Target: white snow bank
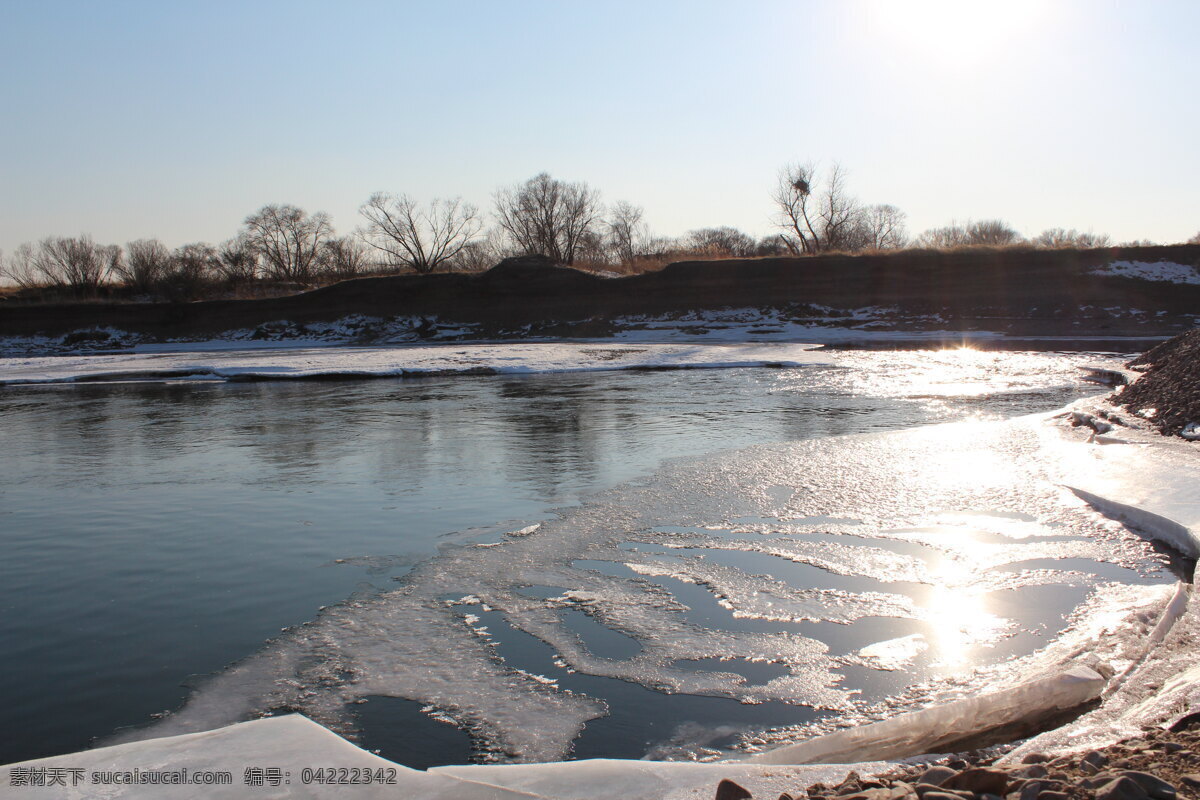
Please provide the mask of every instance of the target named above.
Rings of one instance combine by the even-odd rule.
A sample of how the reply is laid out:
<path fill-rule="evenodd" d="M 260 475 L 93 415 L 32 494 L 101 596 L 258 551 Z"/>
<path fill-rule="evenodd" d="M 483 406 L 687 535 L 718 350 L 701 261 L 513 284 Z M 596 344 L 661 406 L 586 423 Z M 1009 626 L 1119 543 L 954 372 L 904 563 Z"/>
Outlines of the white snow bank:
<path fill-rule="evenodd" d="M 1094 507 L 1194 559 L 1200 551 L 1200 456 L 1194 445 L 1158 435 L 1139 420 L 1128 419 L 1133 428 L 1117 428 L 1112 436 L 1090 436 L 1062 426 L 1046 426 L 1047 448 L 1057 448 L 1063 456 L 1065 485 Z M 1125 738 L 1139 735 L 1144 726 L 1168 727 L 1182 717 L 1200 709 L 1200 667 L 1195 664 L 1195 654 L 1200 647 L 1200 613 L 1190 583 L 1181 583 L 1154 630 L 1146 638 L 1145 655 L 1113 681 L 1100 707 L 1065 726 L 1033 738 L 1005 757 L 1014 764 L 1029 752 L 1078 752 L 1108 745 Z"/>
<path fill-rule="evenodd" d="M 753 756 L 749 760 L 756 763 L 785 764 L 847 763 L 868 759 L 880 760 L 900 758 L 922 753 L 942 752 L 948 745 L 984 730 L 1014 723 L 1049 717 L 1060 711 L 1076 707 L 1099 697 L 1105 685 L 1105 679 L 1089 667 L 1078 665 L 1057 674 L 1048 675 L 1004 690 L 896 716 L 873 724 L 848 729 Z"/>
<path fill-rule="evenodd" d="M 0 795 L 16 797 L 59 798 L 153 798 L 157 800 L 190 800 L 194 798 L 317 798 L 367 800 L 378 798 L 403 798 L 407 800 L 528 800 L 539 795 L 478 784 L 449 774 L 436 775 L 403 767 L 362 750 L 305 717 L 296 714 L 241 723 L 212 731 L 120 745 L 14 764 L 0 768 Z M 306 782 L 305 769 L 347 769 L 346 776 L 370 777 L 370 783 L 355 785 Z M 248 773 L 247 769 L 279 771 L 268 776 L 262 772 Z M 167 781 L 184 779 L 190 782 L 160 783 L 164 773 Z"/>
<path fill-rule="evenodd" d="M 1160 435 L 1122 409 L 1110 410 L 1131 427 L 1113 426 L 1108 436 L 1096 436 L 1088 426 L 1070 427 L 1060 424 L 1045 425 L 1040 429 L 1044 449 L 1056 453 L 1061 467 L 1061 483 L 1105 515 L 1117 519 L 1192 558 L 1200 556 L 1200 453 L 1193 444 Z M 1110 426 L 1091 413 L 1098 410 L 1083 400 L 1071 413 L 1077 419 L 1089 417 Z"/>
<path fill-rule="evenodd" d="M 638 369 L 721 368 L 767 366 L 792 367 L 834 363 L 831 355 L 813 352 L 815 344 L 725 344 L 717 345 L 643 344 L 637 345 L 532 343 L 377 347 L 314 348 L 270 351 L 259 350 L 14 358 L 0 358 L 0 384 L 15 384 L 131 380 L 261 380 L 345 376 L 374 377 L 449 374 L 529 374 Z"/>
<path fill-rule="evenodd" d="M 1129 261 L 1120 260 L 1092 269 L 1091 274 L 1098 275 L 1133 278 L 1150 281 L 1170 282 L 1180 284 L 1200 284 L 1200 269 L 1194 266 L 1165 261 L 1153 262 Z"/>
<path fill-rule="evenodd" d="M 710 800 L 722 779 L 730 779 L 747 789 L 754 797 L 771 798 L 786 792 L 797 795 L 807 786 L 817 782 L 839 784 L 851 769 L 871 773 L 885 771 L 891 765 L 881 762 L 834 766 L 823 765 L 781 766 L 732 762 L 712 763 L 666 762 L 597 759 L 585 761 L 522 765 L 479 765 L 435 767 L 430 772 L 536 794 L 557 800 L 596 800 L 600 798 L 621 798 L 625 800 L 682 800 L 686 798 Z"/>

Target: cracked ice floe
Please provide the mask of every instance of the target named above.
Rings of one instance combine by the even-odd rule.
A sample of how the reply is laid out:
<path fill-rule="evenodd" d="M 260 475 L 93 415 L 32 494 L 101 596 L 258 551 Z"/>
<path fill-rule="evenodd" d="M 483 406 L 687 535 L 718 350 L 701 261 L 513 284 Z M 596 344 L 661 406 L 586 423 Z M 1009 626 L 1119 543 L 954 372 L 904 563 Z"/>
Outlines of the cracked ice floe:
<path fill-rule="evenodd" d="M 672 562 L 647 560 L 627 564 L 631 569 L 643 575 L 671 577 L 691 583 L 704 584 L 715 594 L 720 604 L 731 611 L 734 617 L 785 622 L 823 621 L 848 623 L 870 616 L 916 618 L 919 612 L 910 599 L 900 595 L 877 592 L 849 592 L 833 590 L 795 590 L 783 583 L 765 576 L 748 576 L 739 570 L 698 561 Z"/>
<path fill-rule="evenodd" d="M 1150 547 L 1058 485 L 1055 465 L 1041 455 L 1038 418 L 999 423 L 963 423 L 901 432 L 767 445 L 668 463 L 652 476 L 595 495 L 585 503 L 484 547 L 447 545 L 438 556 L 415 565 L 397 589 L 333 606 L 202 685 L 182 709 L 139 735 L 155 736 L 209 728 L 280 708 L 296 709 L 343 730 L 349 726 L 346 703 L 381 694 L 416 700 L 468 728 L 491 757 L 519 761 L 560 759 L 588 721 L 606 713 L 604 701 L 565 691 L 547 674 L 503 662 L 493 644 L 510 627 L 549 644 L 563 668 L 633 682 L 662 691 L 726 697 L 752 703 L 776 700 L 845 712 L 854 707 L 854 689 L 836 670 L 849 662 L 886 670 L 926 657 L 970 675 L 973 648 L 1014 632 L 1018 624 L 988 608 L 989 593 L 1048 584 L 1091 586 L 1098 581 L 1079 562 L 1110 563 L 1143 569 L 1155 562 Z M 920 620 L 929 650 L 907 660 L 900 644 L 862 643 L 847 657 L 833 657 L 826 642 L 782 627 L 800 620 L 851 626 L 867 620 Z M 825 574 L 853 576 L 855 590 L 795 586 L 782 571 L 721 564 L 705 547 L 794 569 L 796 559 Z M 595 621 L 636 640 L 641 648 L 625 659 L 597 656 L 566 617 L 581 610 Z M 731 657 L 782 665 L 787 671 L 759 685 L 732 671 L 688 669 L 678 662 Z M 689 581 L 720 602 L 731 624 L 698 624 L 671 581 Z M 742 530 L 752 518 L 774 531 L 740 541 L 714 533 Z M 481 625 L 475 606 L 502 614 L 504 624 Z M 785 619 L 766 630 L 736 623 Z M 1071 569 L 1055 569 L 1052 561 L 1070 558 Z"/>

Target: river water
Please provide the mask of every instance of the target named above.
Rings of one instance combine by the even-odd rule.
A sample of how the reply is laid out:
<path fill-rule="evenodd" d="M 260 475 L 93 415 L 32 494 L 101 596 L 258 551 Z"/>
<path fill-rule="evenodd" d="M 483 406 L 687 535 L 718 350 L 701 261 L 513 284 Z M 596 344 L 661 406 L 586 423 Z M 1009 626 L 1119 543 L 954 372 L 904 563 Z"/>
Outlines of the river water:
<path fill-rule="evenodd" d="M 915 682 L 951 676 L 1035 651 L 1063 629 L 1072 611 L 1102 584 L 1173 581 L 1162 557 L 1109 521 L 1006 476 L 976 474 L 988 466 L 973 457 L 953 487 L 923 471 L 955 446 L 863 436 L 945 422 L 997 419 L 1053 409 L 1101 388 L 1083 381 L 1082 364 L 1119 364 L 1105 355 L 962 351 L 838 352 L 833 364 L 787 369 L 757 368 L 381 379 L 365 381 L 232 383 L 160 381 L 0 387 L 0 731 L 0 763 L 62 753 L 100 743 L 200 729 L 268 713 L 299 710 L 395 760 L 420 767 L 474 758 L 529 760 L 569 757 L 703 756 L 763 728 L 804 724 L 902 693 Z M 976 478 L 995 489 L 993 496 L 966 497 Z"/>

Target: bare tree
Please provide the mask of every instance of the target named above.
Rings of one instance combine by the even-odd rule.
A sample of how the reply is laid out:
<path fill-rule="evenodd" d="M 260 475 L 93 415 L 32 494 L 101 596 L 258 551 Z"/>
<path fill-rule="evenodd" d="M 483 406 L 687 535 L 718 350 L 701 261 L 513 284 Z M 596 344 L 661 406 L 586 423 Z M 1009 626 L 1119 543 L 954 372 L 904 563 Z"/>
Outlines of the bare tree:
<path fill-rule="evenodd" d="M 821 249 L 822 239 L 819 235 L 814 212 L 810 212 L 813 194 L 814 166 L 810 163 L 788 165 L 780 171 L 777 186 L 771 197 L 779 208 L 779 226 L 790 230 L 791 236 L 785 240 L 794 253 L 815 253 Z"/>
<path fill-rule="evenodd" d="M 953 221 L 949 225 L 926 230 L 916 238 L 916 244 L 922 247 L 938 249 L 947 249 L 964 246 L 970 244 L 965 226 Z"/>
<path fill-rule="evenodd" d="M 497 222 L 516 248 L 524 253 L 546 255 L 558 263 L 573 264 L 581 245 L 589 235 L 593 235 L 604 211 L 598 193 L 583 182 L 569 183 L 554 179 L 547 173 L 541 173 L 522 184 L 497 191 L 495 198 Z"/>
<path fill-rule="evenodd" d="M 947 226 L 927 230 L 917 238 L 917 244 L 923 247 L 942 248 L 942 249 L 967 246 L 1000 246 L 1014 244 L 1022 241 L 1020 234 L 1001 220 L 969 221 L 962 223 L 953 221 Z"/>
<path fill-rule="evenodd" d="M 1186 241 L 1187 244 L 1200 244 L 1200 232 L 1199 232 Z"/>
<path fill-rule="evenodd" d="M 0 262 L 0 277 L 5 278 L 21 289 L 33 289 L 43 285 L 46 282 L 34 266 L 34 257 L 35 251 L 32 245 L 28 243 L 23 243 L 17 247 L 7 260 Z"/>
<path fill-rule="evenodd" d="M 18 247 L 5 270 L 5 276 L 21 287 L 47 286 L 69 290 L 79 295 L 94 295 L 105 279 L 121 270 L 121 247 L 95 244 L 87 235 L 73 238 L 53 237 L 45 239 L 35 248 L 27 244 Z"/>
<path fill-rule="evenodd" d="M 650 238 L 648 226 L 643 222 L 643 209 L 625 201 L 618 201 L 610 210 L 606 224 L 609 245 L 618 263 L 626 265 L 632 264 L 635 258 Z"/>
<path fill-rule="evenodd" d="M 215 248 L 205 243 L 191 243 L 177 248 L 171 255 L 168 266 L 159 282 L 159 291 L 169 300 L 176 302 L 191 301 L 201 296 L 214 277 L 219 274 L 220 264 L 219 256 Z"/>
<path fill-rule="evenodd" d="M 756 245 L 754 255 L 758 257 L 777 257 L 786 256 L 793 252 L 790 247 L 786 236 L 782 234 L 773 234 L 761 238 Z"/>
<path fill-rule="evenodd" d="M 876 250 L 900 249 L 906 246 L 908 239 L 905 227 L 906 213 L 892 205 L 882 204 L 865 207 L 861 216 L 864 249 Z"/>
<path fill-rule="evenodd" d="M 307 282 L 317 266 L 321 243 L 335 234 L 327 213 L 320 212 L 311 215 L 299 208 L 289 205 L 268 205 L 244 219 L 246 240 L 261 258 L 268 275 L 276 279 Z"/>
<path fill-rule="evenodd" d="M 749 257 L 754 256 L 757 244 L 750 236 L 735 228 L 725 226 L 692 230 L 685 236 L 686 248 L 695 254 L 712 257 Z"/>
<path fill-rule="evenodd" d="M 862 247 L 861 227 L 860 223 L 862 210 L 857 200 L 848 194 L 846 187 L 846 174 L 843 168 L 835 163 L 831 168 L 827 177 L 825 187 L 817 207 L 817 216 L 823 235 L 822 250 L 856 250 Z"/>
<path fill-rule="evenodd" d="M 125 258 L 114 270 L 116 276 L 132 290 L 142 293 L 150 293 L 156 291 L 159 283 L 170 269 L 171 252 L 158 239 L 142 239 L 127 243 Z"/>
<path fill-rule="evenodd" d="M 994 219 L 968 223 L 967 228 L 967 233 L 970 244 L 981 245 L 1005 245 L 1017 243 L 1022 240 L 1021 235 L 1002 220 Z"/>
<path fill-rule="evenodd" d="M 787 232 L 788 246 L 796 253 L 813 253 L 835 250 L 855 250 L 864 247 L 863 223 L 863 210 L 859 203 L 847 190 L 845 169 L 835 163 L 826 174 L 823 188 L 818 185 L 818 175 L 814 166 L 809 163 L 790 165 L 781 170 L 772 198 L 778 209 L 777 224 Z"/>
<path fill-rule="evenodd" d="M 1081 232 L 1074 229 L 1052 228 L 1044 231 L 1032 240 L 1033 244 L 1038 247 L 1050 249 L 1069 249 L 1074 248 L 1081 249 L 1107 247 L 1110 243 L 1110 237 L 1106 234 L 1095 234 L 1091 232 Z"/>
<path fill-rule="evenodd" d="M 256 250 L 244 234 L 222 243 L 218 251 L 218 261 L 217 270 L 223 279 L 232 284 L 241 284 L 250 282 L 258 276 L 259 260 Z"/>
<path fill-rule="evenodd" d="M 410 267 L 418 273 L 427 273 L 453 261 L 483 228 L 477 209 L 458 198 L 447 200 L 435 199 L 422 209 L 414 199 L 406 196 L 375 192 L 358 211 L 369 223 L 363 237 L 368 244 L 383 252 L 391 263 Z"/>
<path fill-rule="evenodd" d="M 358 237 L 351 236 L 330 239 L 322 243 L 321 256 L 321 269 L 323 273 L 338 280 L 343 280 L 361 276 L 366 272 L 368 264 L 368 252 Z"/>

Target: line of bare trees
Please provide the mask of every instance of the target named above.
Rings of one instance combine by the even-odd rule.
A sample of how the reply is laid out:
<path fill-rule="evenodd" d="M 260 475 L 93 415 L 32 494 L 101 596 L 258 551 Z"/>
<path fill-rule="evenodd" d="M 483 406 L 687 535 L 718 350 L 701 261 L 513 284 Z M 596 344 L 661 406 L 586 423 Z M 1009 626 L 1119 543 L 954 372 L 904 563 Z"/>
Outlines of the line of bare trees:
<path fill-rule="evenodd" d="M 1001 220 L 953 222 L 909 238 L 905 213 L 892 204 L 863 204 L 849 190 L 848 172 L 837 163 L 822 171 L 811 163 L 784 166 L 771 193 L 777 233 L 757 239 L 731 226 L 699 228 L 677 237 L 653 236 L 641 207 L 623 200 L 606 207 L 599 192 L 586 183 L 561 181 L 544 172 L 494 193 L 491 228 L 478 208 L 458 198 L 420 201 L 406 194 L 375 193 L 358 209 L 363 224 L 352 234 L 338 237 L 328 215 L 283 204 L 268 205 L 247 216 L 237 236 L 217 246 L 197 242 L 171 250 L 154 238 L 129 242 L 124 248 L 94 243 L 90 237 L 54 237 L 21 246 L 7 259 L 0 258 L 0 277 L 20 287 L 52 287 L 83 296 L 94 295 L 106 284 L 120 283 L 132 293 L 185 301 L 210 293 L 217 286 L 234 288 L 262 281 L 303 286 L 372 274 L 483 270 L 511 255 L 540 254 L 558 263 L 605 270 L 638 271 L 671 261 L 893 250 L 909 247 L 943 248 L 1020 245 L 1048 248 L 1104 247 L 1110 243 L 1109 236 L 1053 227 L 1028 240 Z"/>

